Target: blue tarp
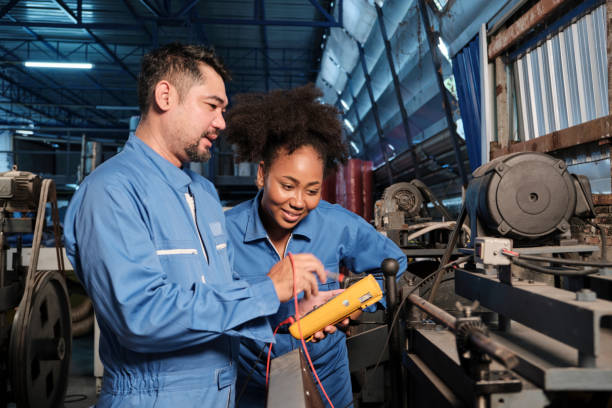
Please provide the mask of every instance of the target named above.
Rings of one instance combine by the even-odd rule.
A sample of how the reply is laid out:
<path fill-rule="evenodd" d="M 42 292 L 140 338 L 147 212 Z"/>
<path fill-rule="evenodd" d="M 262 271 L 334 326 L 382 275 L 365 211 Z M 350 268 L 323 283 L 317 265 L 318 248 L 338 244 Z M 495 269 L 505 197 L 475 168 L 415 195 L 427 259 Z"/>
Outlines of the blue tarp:
<path fill-rule="evenodd" d="M 474 170 L 481 165 L 481 129 L 480 72 L 479 39 L 478 34 L 469 44 L 453 57 L 452 63 L 457 91 L 459 106 L 465 134 L 466 145 L 471 169 Z"/>

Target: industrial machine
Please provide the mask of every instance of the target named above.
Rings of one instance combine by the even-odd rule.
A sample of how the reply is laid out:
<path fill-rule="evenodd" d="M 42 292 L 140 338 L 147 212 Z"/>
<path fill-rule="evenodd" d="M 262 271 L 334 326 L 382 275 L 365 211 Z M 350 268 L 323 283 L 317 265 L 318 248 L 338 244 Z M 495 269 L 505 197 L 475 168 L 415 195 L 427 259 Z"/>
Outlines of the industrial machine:
<path fill-rule="evenodd" d="M 18 171 L 15 166 L 12 171 L 0 173 L 0 353 L 1 357 L 0 374 L 0 408 L 14 401 L 19 408 L 34 407 L 39 408 L 63 406 L 63 401 L 67 386 L 72 343 L 70 305 L 64 274 L 63 257 L 61 251 L 59 221 L 55 187 L 51 179 L 42 179 L 33 173 Z M 38 270 L 38 261 L 48 203 L 50 207 L 57 260 L 57 270 Z M 29 264 L 22 266 L 22 237 L 33 234 Z M 12 264 L 8 268 L 9 258 Z"/>
<path fill-rule="evenodd" d="M 462 211 L 450 240 L 448 249 L 455 245 L 453 237 L 469 215 L 472 233 L 471 247 L 461 250 L 466 256 L 462 265 L 454 270 L 454 287 L 458 304 L 454 316 L 436 306 L 435 282 L 427 300 L 419 296 L 419 283 L 402 288 L 403 300 L 414 313 L 405 315 L 407 328 L 406 375 L 407 401 L 410 406 L 542 407 L 608 406 L 612 389 L 612 278 L 607 271 L 610 265 L 605 259 L 591 259 L 599 247 L 579 244 L 570 235 L 570 220 L 575 217 L 588 221 L 594 214 L 589 183 L 584 177 L 569 174 L 564 161 L 539 153 L 519 153 L 498 158 L 476 170 L 468 187 Z M 448 263 L 449 256 L 445 255 L 441 264 Z"/>
<path fill-rule="evenodd" d="M 448 240 L 448 235 L 455 225 L 449 212 L 428 187 L 417 178 L 409 182 L 402 182 L 396 183 L 386 188 L 381 199 L 375 203 L 375 225 L 377 229 L 385 234 L 399 246 L 406 249 L 443 248 Z M 428 203 L 432 204 L 439 214 L 436 219 L 428 207 Z M 415 251 L 416 255 L 422 251 Z M 469 231 L 466 225 L 464 230 Z"/>
<path fill-rule="evenodd" d="M 589 182 L 582 176 L 570 174 L 563 160 L 539 153 L 519 153 L 498 158 L 476 170 L 468 187 L 460 214 L 450 235 L 439 265 L 430 275 L 396 282 L 397 261 L 386 259 L 381 266 L 385 276 L 386 312 L 373 320 L 365 314 L 361 324 L 370 324 L 369 329 L 346 338 L 356 407 L 543 407 L 611 407 L 612 402 L 612 265 L 605 258 L 605 246 L 581 245 L 571 235 L 570 222 L 591 223 L 594 213 Z M 469 214 L 472 236 L 467 247 L 460 248 L 460 236 Z M 400 210 L 398 192 L 416 191 L 408 187 L 393 189 L 397 206 L 388 209 Z M 439 297 L 442 282 L 451 282 L 452 293 Z M 450 294 L 455 304 L 448 307 Z M 300 370 L 295 356 L 295 371 Z M 600 228 L 604 242 L 607 234 Z M 460 256 L 452 261 L 453 253 Z"/>

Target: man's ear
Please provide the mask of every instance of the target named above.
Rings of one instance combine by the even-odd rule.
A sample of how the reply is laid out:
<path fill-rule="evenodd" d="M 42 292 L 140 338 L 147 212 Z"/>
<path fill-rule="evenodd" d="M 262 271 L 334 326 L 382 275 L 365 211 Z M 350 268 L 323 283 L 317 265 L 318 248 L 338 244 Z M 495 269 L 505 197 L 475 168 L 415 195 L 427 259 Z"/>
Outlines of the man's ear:
<path fill-rule="evenodd" d="M 156 84 L 155 89 L 155 106 L 160 110 L 165 112 L 165 111 L 169 110 L 173 102 L 174 97 L 174 93 L 176 93 L 176 89 L 166 80 L 161 80 Z"/>
<path fill-rule="evenodd" d="M 265 173 L 265 166 L 263 161 L 260 161 L 258 167 L 256 182 L 255 183 L 258 189 L 262 189 L 264 187 Z"/>

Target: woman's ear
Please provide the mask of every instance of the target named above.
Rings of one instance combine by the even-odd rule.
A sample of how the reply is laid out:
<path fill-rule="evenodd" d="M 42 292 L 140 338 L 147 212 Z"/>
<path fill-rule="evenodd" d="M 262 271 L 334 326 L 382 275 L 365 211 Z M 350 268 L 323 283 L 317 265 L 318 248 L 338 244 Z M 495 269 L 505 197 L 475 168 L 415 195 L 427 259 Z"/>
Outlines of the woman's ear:
<path fill-rule="evenodd" d="M 258 189 L 262 189 L 264 187 L 265 173 L 264 162 L 260 160 L 258 167 L 257 176 L 255 182 L 256 185 Z"/>

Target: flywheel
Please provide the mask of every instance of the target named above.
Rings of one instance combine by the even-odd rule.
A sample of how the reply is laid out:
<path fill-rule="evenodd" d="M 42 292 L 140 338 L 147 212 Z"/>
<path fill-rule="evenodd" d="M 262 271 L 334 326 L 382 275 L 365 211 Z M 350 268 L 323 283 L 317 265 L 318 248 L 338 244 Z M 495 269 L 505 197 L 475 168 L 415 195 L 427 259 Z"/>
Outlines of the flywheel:
<path fill-rule="evenodd" d="M 36 273 L 32 292 L 24 294 L 15 316 L 11 330 L 9 349 L 9 371 L 13 396 L 18 408 L 51 408 L 63 406 L 63 401 L 67 387 L 72 343 L 70 306 L 68 293 L 63 275 L 56 271 L 40 271 Z M 27 296 L 32 298 L 26 303 Z"/>

